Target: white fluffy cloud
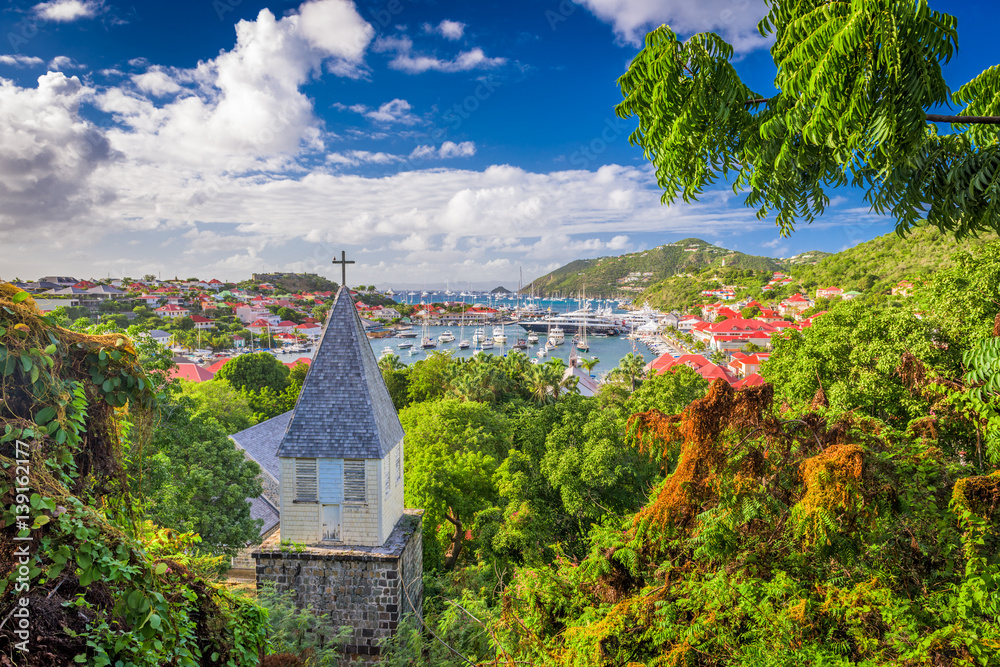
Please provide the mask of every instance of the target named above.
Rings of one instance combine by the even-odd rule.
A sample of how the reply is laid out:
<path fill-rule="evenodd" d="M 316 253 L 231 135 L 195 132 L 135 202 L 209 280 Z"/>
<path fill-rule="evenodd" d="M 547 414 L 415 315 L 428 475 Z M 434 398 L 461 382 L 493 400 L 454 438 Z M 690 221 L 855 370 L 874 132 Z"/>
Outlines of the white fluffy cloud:
<path fill-rule="evenodd" d="M 577 0 L 600 19 L 612 25 L 620 40 L 639 46 L 644 35 L 648 30 L 666 22 L 676 32 L 688 35 L 698 32 L 715 31 L 725 36 L 738 51 L 747 51 L 766 46 L 767 42 L 756 32 L 756 24 L 765 14 L 767 9 L 763 0 L 666 0 Z"/>
<path fill-rule="evenodd" d="M 467 51 L 463 51 L 449 59 L 441 59 L 431 55 L 415 53 L 412 40 L 405 35 L 394 37 L 380 37 L 373 47 L 375 51 L 393 54 L 393 58 L 389 63 L 389 67 L 408 73 L 415 74 L 433 71 L 450 73 L 482 69 L 490 69 L 499 67 L 506 63 L 506 59 L 501 57 L 489 58 L 480 47 L 476 47 Z"/>
<path fill-rule="evenodd" d="M 313 113 L 312 102 L 300 88 L 323 68 L 341 76 L 359 76 L 365 51 L 373 35 L 373 28 L 362 20 L 352 3 L 345 0 L 314 0 L 302 5 L 299 11 L 280 19 L 264 8 L 254 21 L 240 21 L 236 26 L 237 43 L 233 49 L 188 71 L 153 66 L 132 78 L 136 89 L 112 88 L 98 97 L 100 109 L 113 114 L 123 128 L 110 133 L 113 143 L 131 157 L 141 161 L 178 163 L 190 168 L 224 168 L 230 171 L 253 168 L 261 161 L 286 159 L 305 149 L 322 149 L 322 126 Z M 146 96 L 172 98 L 161 106 Z"/>
<path fill-rule="evenodd" d="M 57 237 L 66 224 L 85 216 L 92 206 L 111 203 L 112 189 L 90 182 L 95 168 L 112 160 L 113 152 L 106 138 L 97 127 L 79 116 L 80 103 L 93 93 L 76 76 L 68 78 L 58 71 L 39 76 L 37 88 L 20 88 L 9 81 L 0 78 L 0 232 L 6 227 L 19 227 L 25 232 L 45 222 L 42 232 Z"/>
<path fill-rule="evenodd" d="M 62 71 L 70 69 L 82 69 L 85 67 L 68 56 L 61 55 L 53 58 L 48 64 L 48 69 L 55 71 Z"/>
<path fill-rule="evenodd" d="M 44 61 L 40 58 L 31 56 L 15 55 L 3 54 L 5 55 L 0 55 L 0 64 L 17 67 L 32 67 L 44 65 Z"/>
<path fill-rule="evenodd" d="M 475 143 L 471 141 L 466 141 L 458 143 L 450 141 L 444 141 L 441 146 L 436 148 L 430 145 L 421 145 L 414 149 L 410 157 L 417 160 L 424 159 L 436 159 L 434 158 L 447 159 L 461 157 L 470 157 L 475 155 L 476 151 Z"/>
<path fill-rule="evenodd" d="M 84 18 L 90 18 L 96 15 L 101 8 L 101 2 L 74 0 L 51 0 L 53 1 L 39 3 L 33 7 L 33 11 L 41 19 L 58 22 L 69 22 Z"/>
<path fill-rule="evenodd" d="M 370 119 L 383 124 L 399 123 L 407 125 L 412 125 L 417 123 L 421 120 L 411 112 L 412 106 L 405 100 L 397 98 L 382 104 L 376 109 L 369 109 L 363 105 L 354 105 L 349 109 L 361 113 Z"/>
<path fill-rule="evenodd" d="M 423 28 L 425 32 L 433 34 L 438 34 L 447 39 L 454 41 L 461 39 L 463 37 L 466 26 L 466 24 L 459 22 L 445 19 L 441 21 L 439 24 L 435 26 L 428 23 L 424 24 Z"/>

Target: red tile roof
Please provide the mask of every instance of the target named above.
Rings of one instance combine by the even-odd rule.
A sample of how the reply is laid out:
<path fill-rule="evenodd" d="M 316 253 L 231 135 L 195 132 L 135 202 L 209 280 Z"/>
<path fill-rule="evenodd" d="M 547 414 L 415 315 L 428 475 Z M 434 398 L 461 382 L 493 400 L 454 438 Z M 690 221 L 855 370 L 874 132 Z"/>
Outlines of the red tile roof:
<path fill-rule="evenodd" d="M 733 384 L 733 388 L 738 390 L 749 387 L 762 385 L 766 383 L 760 374 L 754 373 L 739 380 Z"/>
<path fill-rule="evenodd" d="M 178 378 L 196 382 L 200 382 L 213 379 L 215 373 L 194 363 L 179 364 L 168 372 L 168 376 L 172 378 Z"/>

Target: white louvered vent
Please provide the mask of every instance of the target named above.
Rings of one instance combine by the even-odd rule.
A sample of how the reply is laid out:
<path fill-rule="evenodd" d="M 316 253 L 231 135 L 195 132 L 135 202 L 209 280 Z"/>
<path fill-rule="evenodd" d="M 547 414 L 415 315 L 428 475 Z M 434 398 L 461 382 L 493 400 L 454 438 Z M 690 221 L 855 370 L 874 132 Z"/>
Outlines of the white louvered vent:
<path fill-rule="evenodd" d="M 386 500 L 389 496 L 391 491 L 391 469 L 387 461 L 385 467 L 385 473 L 384 477 L 385 481 L 385 487 L 384 491 Z"/>
<path fill-rule="evenodd" d="M 399 483 L 402 477 L 402 470 L 401 459 L 402 445 L 400 445 L 396 452 L 396 482 Z"/>
<path fill-rule="evenodd" d="M 314 502 L 318 501 L 317 476 L 317 470 L 316 459 L 295 459 L 295 499 L 299 501 Z"/>
<path fill-rule="evenodd" d="M 344 503 L 362 503 L 366 502 L 365 483 L 365 460 L 360 460 L 344 459 Z"/>

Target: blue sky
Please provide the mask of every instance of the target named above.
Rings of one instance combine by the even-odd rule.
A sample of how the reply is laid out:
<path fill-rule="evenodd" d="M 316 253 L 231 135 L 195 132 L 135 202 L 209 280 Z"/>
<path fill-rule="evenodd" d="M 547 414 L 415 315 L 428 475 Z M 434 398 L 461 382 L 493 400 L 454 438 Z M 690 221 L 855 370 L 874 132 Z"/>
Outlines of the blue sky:
<path fill-rule="evenodd" d="M 695 204 L 662 207 L 651 169 L 626 139 L 633 126 L 613 116 L 620 95 L 616 83 L 649 28 L 665 22 L 682 34 L 716 30 L 737 46 L 739 72 L 750 85 L 767 94 L 774 66 L 754 26 L 766 9 L 762 0 L 563 0 L 454 2 L 443 0 L 313 0 L 306 2 L 239 0 L 120 3 L 113 0 L 11 1 L 0 15 L 0 279 L 58 273 L 85 276 L 161 274 L 237 280 L 259 270 L 311 271 L 339 277 L 330 260 L 345 249 L 356 262 L 348 279 L 354 284 L 516 286 L 520 269 L 527 281 L 576 258 L 621 254 L 692 236 L 747 253 L 786 256 L 813 249 L 836 251 L 893 230 L 891 220 L 870 215 L 854 191 L 839 192 L 825 217 L 782 240 L 771 220 L 759 221 L 724 184 Z M 960 52 L 945 70 L 953 89 L 996 62 L 992 2 L 931 2 L 959 18 Z"/>

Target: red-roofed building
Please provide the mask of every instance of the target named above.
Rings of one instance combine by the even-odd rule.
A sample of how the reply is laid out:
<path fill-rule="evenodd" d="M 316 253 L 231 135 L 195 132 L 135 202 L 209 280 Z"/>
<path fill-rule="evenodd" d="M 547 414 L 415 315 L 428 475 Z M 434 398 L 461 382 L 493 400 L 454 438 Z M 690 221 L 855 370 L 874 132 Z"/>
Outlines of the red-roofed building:
<path fill-rule="evenodd" d="M 149 307 L 157 306 L 160 302 L 160 297 L 155 295 L 143 295 L 136 297 L 136 301 Z"/>
<path fill-rule="evenodd" d="M 761 308 L 760 312 L 753 318 L 771 324 L 784 320 L 782 317 L 777 311 L 767 308 Z"/>
<path fill-rule="evenodd" d="M 816 294 L 818 298 L 831 298 L 835 296 L 840 296 L 844 293 L 844 289 L 834 286 L 823 288 L 818 288 Z"/>
<path fill-rule="evenodd" d="M 726 319 L 735 318 L 739 318 L 740 314 L 734 310 L 728 307 L 724 306 L 716 310 L 716 321 L 720 316 Z"/>
<path fill-rule="evenodd" d="M 176 318 L 185 317 L 190 315 L 190 310 L 174 304 L 169 304 L 156 309 L 155 310 L 156 314 L 161 317 Z"/>
<path fill-rule="evenodd" d="M 693 330 L 696 325 L 705 324 L 705 321 L 700 318 L 694 317 L 689 317 L 678 321 L 678 330 L 681 332 L 689 332 Z"/>
<path fill-rule="evenodd" d="M 716 379 L 722 379 L 729 383 L 734 382 L 736 378 L 726 369 L 710 362 L 701 355 L 683 355 L 675 359 L 669 353 L 660 356 L 645 367 L 653 373 L 661 373 L 680 365 L 688 366 L 708 381 L 711 382 Z"/>
<path fill-rule="evenodd" d="M 733 388 L 737 390 L 765 384 L 764 379 L 758 374 L 755 373 L 739 380 L 733 384 Z"/>
<path fill-rule="evenodd" d="M 734 352 L 728 366 L 731 371 L 736 375 L 740 377 L 746 377 L 758 372 L 761 364 L 770 357 L 770 353 L 762 353 L 748 354 L 741 352 Z"/>
<path fill-rule="evenodd" d="M 174 360 L 176 367 L 171 369 L 168 373 L 168 377 L 173 378 L 182 379 L 194 382 L 201 382 L 210 380 L 214 377 L 214 373 L 203 367 L 184 357 L 175 357 Z"/>
<path fill-rule="evenodd" d="M 303 323 L 295 327 L 295 332 L 299 334 L 303 334 L 314 340 L 318 340 L 322 335 L 323 330 L 321 326 L 315 323 Z"/>
<path fill-rule="evenodd" d="M 96 284 L 87 280 L 82 280 L 71 286 L 80 289 L 90 289 L 97 286 Z"/>
<path fill-rule="evenodd" d="M 192 315 L 191 318 L 195 325 L 195 328 L 202 330 L 211 329 L 215 327 L 215 321 L 198 315 Z"/>
<path fill-rule="evenodd" d="M 217 359 L 214 363 L 207 367 L 207 370 L 214 374 L 218 373 L 219 370 L 228 362 L 233 358 L 231 357 Z"/>
<path fill-rule="evenodd" d="M 790 315 L 798 319 L 801 312 L 809 308 L 812 304 L 809 299 L 805 298 L 800 294 L 796 293 L 779 304 L 779 311 L 783 316 Z"/>
<path fill-rule="evenodd" d="M 259 334 L 263 332 L 267 332 L 270 328 L 270 324 L 267 320 L 259 319 L 246 326 L 248 330 L 255 334 Z"/>
<path fill-rule="evenodd" d="M 775 328 L 769 324 L 758 320 L 735 317 L 711 324 L 696 325 L 691 334 L 696 338 L 702 341 L 710 348 L 723 351 L 742 350 L 747 344 L 752 343 L 762 347 L 770 347 L 770 335 L 775 332 Z"/>
<path fill-rule="evenodd" d="M 293 368 L 298 365 L 302 364 L 307 366 L 311 365 L 312 359 L 308 357 L 301 357 L 292 362 L 284 362 L 289 368 Z"/>
<path fill-rule="evenodd" d="M 800 329 L 812 326 L 814 320 L 818 317 L 827 313 L 829 311 L 823 311 L 816 313 L 810 317 L 801 322 Z"/>
<path fill-rule="evenodd" d="M 272 326 L 272 332 L 283 333 L 291 333 L 297 327 L 297 323 L 287 320 L 283 320 Z"/>

